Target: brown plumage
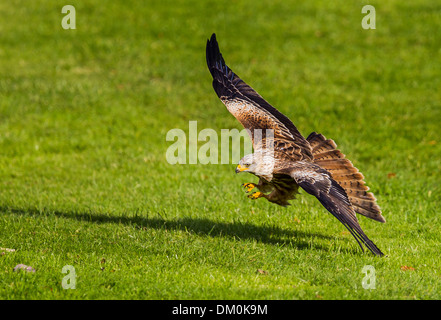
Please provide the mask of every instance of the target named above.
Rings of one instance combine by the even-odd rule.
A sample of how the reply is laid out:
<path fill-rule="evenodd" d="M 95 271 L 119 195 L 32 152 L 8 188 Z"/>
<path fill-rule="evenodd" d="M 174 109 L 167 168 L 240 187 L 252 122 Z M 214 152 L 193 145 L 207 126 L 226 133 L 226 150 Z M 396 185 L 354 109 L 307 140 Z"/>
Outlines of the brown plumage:
<path fill-rule="evenodd" d="M 337 147 L 334 141 L 326 138 L 321 134 L 314 132 L 308 136 L 307 140 L 311 145 L 314 161 L 318 165 L 330 172 L 331 175 L 346 192 L 355 212 L 380 222 L 386 222 L 385 218 L 381 215 L 381 211 L 372 192 L 367 192 L 368 188 L 363 181 L 364 177 L 345 156 Z"/>
<path fill-rule="evenodd" d="M 294 199 L 300 187 L 310 194 L 315 196 L 325 208 L 347 228 L 363 249 L 362 243 L 372 252 L 377 255 L 384 255 L 362 230 L 357 220 L 356 212 L 379 222 L 385 222 L 380 210 L 372 193 L 367 192 L 368 188 L 363 182 L 364 177 L 340 151 L 333 140 L 326 139 L 323 135 L 313 132 L 305 139 L 290 120 L 267 102 L 226 65 L 218 46 L 214 33 L 207 42 L 206 55 L 208 68 L 213 78 L 213 88 L 230 113 L 247 129 L 253 143 L 254 153 L 243 157 L 236 168 L 236 172 L 249 172 L 259 177 L 259 184 L 249 183 L 244 185 L 248 192 L 255 188 L 261 190 L 248 196 L 253 199 L 262 198 L 282 206 L 289 206 L 289 200 Z"/>

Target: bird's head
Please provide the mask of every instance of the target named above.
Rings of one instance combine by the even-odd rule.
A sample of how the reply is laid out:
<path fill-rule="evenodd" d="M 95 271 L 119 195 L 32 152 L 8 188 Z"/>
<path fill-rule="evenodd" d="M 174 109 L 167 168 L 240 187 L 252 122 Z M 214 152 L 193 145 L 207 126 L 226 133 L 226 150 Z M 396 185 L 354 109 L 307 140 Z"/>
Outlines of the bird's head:
<path fill-rule="evenodd" d="M 256 164 L 254 154 L 250 154 L 245 156 L 239 161 L 239 162 L 236 168 L 236 173 L 244 172 L 255 173 L 255 170 L 257 166 L 257 162 Z"/>
<path fill-rule="evenodd" d="M 254 174 L 258 176 L 264 176 L 271 175 L 274 168 L 274 158 L 272 155 L 268 155 L 263 153 L 254 153 L 244 156 L 240 161 L 236 168 L 236 173 L 244 172 L 248 172 Z"/>

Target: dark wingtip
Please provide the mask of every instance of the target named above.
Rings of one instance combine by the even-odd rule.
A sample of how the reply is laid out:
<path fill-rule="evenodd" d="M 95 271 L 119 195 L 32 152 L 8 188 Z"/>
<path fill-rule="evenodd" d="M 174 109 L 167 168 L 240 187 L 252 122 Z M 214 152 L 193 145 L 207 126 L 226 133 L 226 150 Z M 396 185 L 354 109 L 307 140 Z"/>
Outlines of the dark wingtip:
<path fill-rule="evenodd" d="M 218 43 L 216 37 L 216 33 L 212 33 L 211 38 L 207 40 L 206 53 L 206 57 L 208 69 L 209 69 L 214 79 L 215 78 L 219 76 L 215 73 L 215 69 L 220 69 L 221 73 L 226 71 L 223 70 L 223 69 L 225 65 L 225 62 L 220 51 Z"/>
<path fill-rule="evenodd" d="M 213 33 L 210 38 L 207 42 L 206 51 L 206 55 L 208 66 L 209 68 L 215 66 L 216 61 L 221 59 L 220 58 L 220 52 L 217 40 L 216 39 L 216 35 L 217 34 Z"/>

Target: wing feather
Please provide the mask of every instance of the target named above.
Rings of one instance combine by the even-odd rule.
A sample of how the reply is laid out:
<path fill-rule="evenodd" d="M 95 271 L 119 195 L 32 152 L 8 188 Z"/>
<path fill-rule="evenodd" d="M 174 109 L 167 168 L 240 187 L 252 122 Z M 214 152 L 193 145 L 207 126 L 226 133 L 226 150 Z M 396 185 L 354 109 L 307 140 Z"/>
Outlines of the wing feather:
<path fill-rule="evenodd" d="M 218 46 L 215 34 L 213 34 L 210 40 L 207 41 L 206 52 L 207 65 L 213 78 L 213 87 L 218 96 L 232 114 L 248 131 L 256 150 L 257 144 L 254 138 L 254 129 L 262 129 L 262 138 L 265 138 L 265 129 L 274 129 L 274 149 L 287 154 L 294 160 L 312 159 L 312 150 L 308 142 L 300 133 L 291 121 L 265 100 L 226 65 Z"/>
<path fill-rule="evenodd" d="M 285 169 L 304 190 L 310 194 L 315 196 L 327 210 L 343 224 L 349 231 L 359 244 L 364 252 L 362 243 L 373 253 L 382 257 L 383 254 L 379 248 L 368 238 L 361 228 L 356 217 L 355 212 L 345 191 L 331 176 L 326 170 L 314 164 L 302 162 L 298 166 L 287 169 Z"/>

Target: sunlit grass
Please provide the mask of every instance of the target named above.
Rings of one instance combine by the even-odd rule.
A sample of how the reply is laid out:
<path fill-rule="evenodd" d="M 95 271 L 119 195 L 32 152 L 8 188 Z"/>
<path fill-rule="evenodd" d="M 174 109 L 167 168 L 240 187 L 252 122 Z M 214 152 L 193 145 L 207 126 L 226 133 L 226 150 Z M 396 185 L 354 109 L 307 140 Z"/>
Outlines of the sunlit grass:
<path fill-rule="evenodd" d="M 441 180 L 439 176 L 441 107 L 439 55 L 440 7 L 429 1 L 370 3 L 377 8 L 377 30 L 361 29 L 361 3 L 311 1 L 290 5 L 287 1 L 256 2 L 182 1 L 141 2 L 125 0 L 106 5 L 98 1 L 82 1 L 76 4 L 77 30 L 61 29 L 61 3 L 53 1 L 18 1 L 0 4 L 3 21 L 0 28 L 0 213 L 0 299 L 440 299 L 439 211 Z M 387 256 L 382 259 L 361 251 L 354 239 L 316 200 L 303 192 L 289 209 L 247 199 L 239 185 L 256 179 L 251 176 L 234 174 L 234 165 L 170 165 L 166 160 L 166 132 L 177 127 L 187 132 L 190 119 L 198 122 L 198 129 L 242 129 L 217 98 L 205 62 L 205 40 L 215 31 L 225 59 L 234 71 L 295 123 L 304 136 L 315 130 L 332 139 L 363 173 L 384 212 L 387 224 L 380 224 L 360 216 L 360 222 L 366 233 Z M 76 290 L 62 289 L 62 267 L 74 265 L 77 276 Z M 375 266 L 377 289 L 367 290 L 362 287 L 364 265 Z M 36 273 L 12 271 L 18 263 L 35 267 Z"/>

